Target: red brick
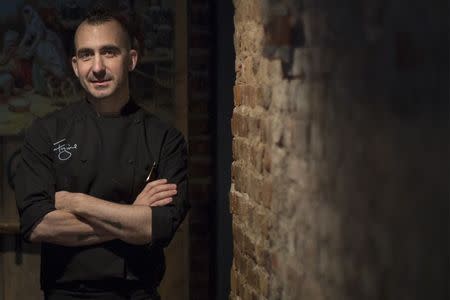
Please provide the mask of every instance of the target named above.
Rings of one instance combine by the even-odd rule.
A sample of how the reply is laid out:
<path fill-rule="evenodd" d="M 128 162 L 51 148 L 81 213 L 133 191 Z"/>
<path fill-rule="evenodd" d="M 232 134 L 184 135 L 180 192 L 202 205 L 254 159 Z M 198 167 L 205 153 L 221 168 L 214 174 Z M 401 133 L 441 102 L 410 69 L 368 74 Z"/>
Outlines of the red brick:
<path fill-rule="evenodd" d="M 252 291 L 251 294 L 251 299 L 254 300 L 261 300 L 260 296 L 254 291 Z"/>
<path fill-rule="evenodd" d="M 291 16 L 271 16 L 269 23 L 265 26 L 266 40 L 267 38 L 266 44 L 272 46 L 287 46 L 291 44 L 292 40 Z"/>
<path fill-rule="evenodd" d="M 243 297 L 243 296 L 245 292 L 245 285 L 244 287 L 245 281 L 245 277 L 240 274 L 239 273 L 238 280 L 237 291 L 237 295 Z"/>
<path fill-rule="evenodd" d="M 262 184 L 261 195 L 261 202 L 263 206 L 269 209 L 271 208 L 272 198 L 272 180 L 270 177 L 264 179 Z"/>
<path fill-rule="evenodd" d="M 260 118 L 255 116 L 248 116 L 246 117 L 248 124 L 248 131 L 249 137 L 254 137 L 259 138 L 260 131 L 261 125 L 262 122 Z"/>
<path fill-rule="evenodd" d="M 246 276 L 248 284 L 252 287 L 252 288 L 257 289 L 259 285 L 259 281 L 258 274 L 254 265 L 253 264 L 249 264 Z"/>
<path fill-rule="evenodd" d="M 260 88 L 254 86 L 246 85 L 238 85 L 234 86 L 234 92 L 235 106 L 244 105 L 248 106 L 252 108 L 255 108 L 258 103 L 262 103 L 260 98 L 262 97 L 262 93 Z"/>
<path fill-rule="evenodd" d="M 250 160 L 256 172 L 261 173 L 263 172 L 263 163 L 264 149 L 263 145 L 259 143 L 256 143 L 251 146 L 250 152 L 249 154 Z"/>
<path fill-rule="evenodd" d="M 244 143 L 244 139 L 242 139 L 238 137 L 234 137 L 232 140 L 232 152 L 233 160 L 236 161 L 240 159 L 242 154 L 241 147 L 242 149 L 242 144 Z"/>
<path fill-rule="evenodd" d="M 233 136 L 247 137 L 249 132 L 249 127 L 247 119 L 239 113 L 235 112 L 232 117 L 231 124 L 232 132 Z"/>
<path fill-rule="evenodd" d="M 232 144 L 233 156 L 233 160 L 239 160 L 246 161 L 251 163 L 255 171 L 262 174 L 263 168 L 263 162 L 264 148 L 263 144 L 256 142 L 249 142 L 249 140 L 243 138 L 235 137 Z"/>
<path fill-rule="evenodd" d="M 231 191 L 229 195 L 230 203 L 230 213 L 233 214 L 238 214 L 239 212 L 239 202 L 238 197 L 236 192 Z"/>
<path fill-rule="evenodd" d="M 241 171 L 238 162 L 234 161 L 233 160 L 231 167 L 231 176 L 234 182 L 236 183 L 236 180 L 241 180 L 241 176 L 240 175 Z M 241 189 L 236 189 L 239 190 Z"/>
<path fill-rule="evenodd" d="M 259 132 L 262 143 L 266 144 L 270 144 L 272 141 L 272 120 L 270 117 L 266 117 L 261 120 L 261 125 L 260 123 L 261 128 L 260 132 Z"/>
<path fill-rule="evenodd" d="M 235 22 L 237 23 L 253 21 L 257 23 L 261 23 L 262 7 L 261 1 L 257 1 L 251 0 L 253 1 L 233 1 L 233 2 L 235 6 Z"/>
<path fill-rule="evenodd" d="M 255 250 L 255 245 L 253 241 L 251 241 L 246 232 L 243 231 L 241 227 L 235 224 L 233 224 L 234 248 L 236 252 L 236 250 L 244 254 L 250 255 L 254 256 Z"/>
<path fill-rule="evenodd" d="M 254 173 L 248 172 L 246 177 L 243 179 L 244 183 L 242 186 L 242 190 L 248 194 L 251 200 L 255 202 L 256 203 L 260 203 L 261 200 L 260 197 L 262 181 L 261 178 Z"/>
<path fill-rule="evenodd" d="M 243 238 L 243 243 L 244 249 L 243 247 L 244 253 L 248 254 L 252 254 L 253 255 L 255 251 L 255 244 L 249 237 L 249 236 L 244 233 Z"/>
<path fill-rule="evenodd" d="M 252 291 L 248 285 L 244 285 L 244 292 L 243 290 L 242 300 L 252 300 Z"/>
<path fill-rule="evenodd" d="M 261 296 L 267 298 L 269 298 L 270 282 L 268 273 L 262 270 L 258 271 L 260 272 L 258 279 L 259 280 L 258 285 L 258 290 Z"/>
<path fill-rule="evenodd" d="M 246 277 L 247 277 L 249 265 L 249 261 L 247 257 L 242 253 L 239 253 L 239 252 L 234 256 L 234 260 L 237 268 L 240 272 L 242 274 Z"/>
<path fill-rule="evenodd" d="M 257 104 L 267 110 L 268 110 L 272 102 L 272 91 L 270 86 L 264 86 L 262 87 L 258 87 L 256 96 Z"/>
<path fill-rule="evenodd" d="M 233 87 L 234 97 L 234 102 L 235 106 L 240 106 L 242 104 L 241 95 L 241 86 L 236 85 Z"/>
<path fill-rule="evenodd" d="M 271 256 L 272 256 L 268 249 L 260 245 L 258 245 L 255 249 L 256 263 L 260 266 L 269 274 L 272 270 L 272 265 Z"/>
<path fill-rule="evenodd" d="M 236 222 L 234 221 L 232 222 L 233 240 L 233 245 L 234 253 L 237 253 L 238 249 L 242 249 L 243 239 L 243 235 L 240 225 L 236 224 Z"/>
<path fill-rule="evenodd" d="M 263 167 L 266 172 L 270 172 L 271 170 L 271 162 L 272 164 L 271 157 L 270 146 L 266 145 L 264 146 L 263 163 Z"/>
<path fill-rule="evenodd" d="M 254 223 L 253 225 L 256 230 L 257 234 L 264 239 L 269 239 L 269 233 L 271 226 L 271 220 L 268 213 L 267 212 L 263 212 L 260 210 L 255 210 L 257 211 L 253 211 L 255 215 L 254 219 Z"/>
<path fill-rule="evenodd" d="M 238 275 L 235 267 L 233 264 L 233 267 L 231 269 L 230 279 L 230 283 L 231 291 L 235 292 L 237 287 L 238 281 Z"/>
<path fill-rule="evenodd" d="M 262 203 L 261 195 L 262 181 L 262 177 L 252 170 L 248 164 L 244 165 L 243 163 L 234 161 L 232 164 L 232 168 L 231 172 L 235 190 L 240 192 L 248 194 L 251 200 L 258 203 Z"/>

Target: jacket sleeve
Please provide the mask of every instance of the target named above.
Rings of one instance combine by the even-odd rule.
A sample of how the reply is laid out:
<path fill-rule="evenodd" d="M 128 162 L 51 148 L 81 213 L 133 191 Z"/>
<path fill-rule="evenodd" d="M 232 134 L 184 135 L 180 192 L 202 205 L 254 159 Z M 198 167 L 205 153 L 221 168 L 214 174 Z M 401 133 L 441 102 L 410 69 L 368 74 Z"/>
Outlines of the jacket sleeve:
<path fill-rule="evenodd" d="M 158 171 L 159 178 L 166 178 L 168 182 L 177 184 L 177 195 L 173 197 L 172 203 L 165 206 L 152 208 L 152 245 L 158 245 L 162 247 L 166 247 L 172 239 L 176 231 L 185 217 L 190 206 L 188 199 L 188 176 L 187 153 L 187 146 L 183 135 L 177 130 L 173 128 L 168 131 L 162 147 L 161 156 Z"/>
<path fill-rule="evenodd" d="M 52 160 L 50 155 L 51 143 L 44 128 L 40 123 L 40 120 L 36 120 L 27 131 L 22 148 L 21 155 L 15 178 L 15 188 L 16 202 L 20 219 L 20 228 L 23 238 L 29 242 L 30 235 L 35 225 L 48 213 L 55 210 L 54 199 L 54 173 L 52 167 Z"/>

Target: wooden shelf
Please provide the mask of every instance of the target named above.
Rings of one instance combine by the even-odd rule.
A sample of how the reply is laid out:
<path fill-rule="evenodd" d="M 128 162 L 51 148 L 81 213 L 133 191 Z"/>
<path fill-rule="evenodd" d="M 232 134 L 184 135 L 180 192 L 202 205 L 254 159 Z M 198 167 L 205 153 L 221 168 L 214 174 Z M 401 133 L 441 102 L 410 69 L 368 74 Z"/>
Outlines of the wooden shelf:
<path fill-rule="evenodd" d="M 15 221 L 0 221 L 0 234 L 17 234 L 20 232 L 19 227 L 20 229 L 20 225 L 19 222 Z"/>

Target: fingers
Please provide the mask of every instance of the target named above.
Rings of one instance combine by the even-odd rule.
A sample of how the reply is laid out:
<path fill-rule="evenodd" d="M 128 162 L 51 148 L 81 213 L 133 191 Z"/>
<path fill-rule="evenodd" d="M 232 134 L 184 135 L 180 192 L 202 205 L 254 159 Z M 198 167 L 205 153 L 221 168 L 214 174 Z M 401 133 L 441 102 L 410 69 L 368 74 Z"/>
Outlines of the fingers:
<path fill-rule="evenodd" d="M 152 196 L 157 194 L 167 192 L 171 192 L 176 191 L 177 186 L 175 185 L 177 184 L 163 184 L 154 187 L 147 192 L 145 193 L 149 196 Z"/>
<path fill-rule="evenodd" d="M 163 206 L 168 204 L 172 202 L 173 198 L 169 197 L 170 198 L 164 198 L 164 199 L 153 202 L 150 206 L 153 207 L 159 206 Z"/>
<path fill-rule="evenodd" d="M 168 190 L 164 190 L 156 193 L 151 196 L 151 198 L 155 201 L 161 200 L 161 199 L 173 196 L 177 194 L 177 190 L 175 189 L 172 189 Z"/>
<path fill-rule="evenodd" d="M 166 197 L 168 198 L 164 198 L 157 200 L 156 200 L 153 198 L 142 198 L 134 202 L 133 205 L 141 205 L 153 207 L 158 206 L 163 206 L 168 204 L 172 202 L 174 198 L 170 197 Z"/>
<path fill-rule="evenodd" d="M 152 195 L 146 194 L 148 195 L 143 195 L 137 199 L 134 203 L 134 204 L 145 205 L 154 206 L 154 203 L 158 202 L 157 206 L 166 205 L 164 204 L 170 203 L 173 199 L 171 198 L 174 196 L 178 193 L 177 190 L 171 189 L 172 190 L 168 190 L 162 191 Z M 165 200 L 170 199 L 170 201 L 168 202 Z"/>
<path fill-rule="evenodd" d="M 145 189 L 144 187 L 143 192 L 147 192 L 154 187 L 162 184 L 166 184 L 167 183 L 167 179 L 157 179 L 159 180 L 152 181 L 146 184 Z"/>
<path fill-rule="evenodd" d="M 147 205 L 153 205 L 153 203 L 169 198 L 171 198 L 177 194 L 177 191 L 175 190 L 167 190 L 169 191 L 164 191 L 151 195 L 147 195 L 142 198 L 143 199 L 138 202 L 140 203 L 144 203 Z"/>
<path fill-rule="evenodd" d="M 171 184 L 167 183 L 167 179 L 157 179 L 159 180 L 152 181 L 146 184 L 146 185 L 142 191 L 135 200 L 134 204 L 140 205 L 157 206 L 161 206 L 165 205 L 169 203 L 174 199 L 171 198 L 177 194 L 177 184 Z"/>

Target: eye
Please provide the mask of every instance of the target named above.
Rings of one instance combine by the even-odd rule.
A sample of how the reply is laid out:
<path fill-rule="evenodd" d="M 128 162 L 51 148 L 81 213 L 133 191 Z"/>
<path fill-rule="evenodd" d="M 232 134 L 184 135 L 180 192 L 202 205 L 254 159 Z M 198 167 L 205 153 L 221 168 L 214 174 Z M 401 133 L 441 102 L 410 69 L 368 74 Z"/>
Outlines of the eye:
<path fill-rule="evenodd" d="M 110 57 L 114 56 L 114 52 L 111 50 L 106 50 L 105 53 L 105 55 Z"/>
<path fill-rule="evenodd" d="M 91 58 L 92 54 L 91 56 L 91 53 L 87 52 L 81 52 L 78 54 L 78 58 L 84 61 L 85 61 Z"/>
<path fill-rule="evenodd" d="M 104 49 L 102 52 L 103 55 L 109 58 L 111 58 L 117 55 L 117 51 L 114 49 Z"/>

